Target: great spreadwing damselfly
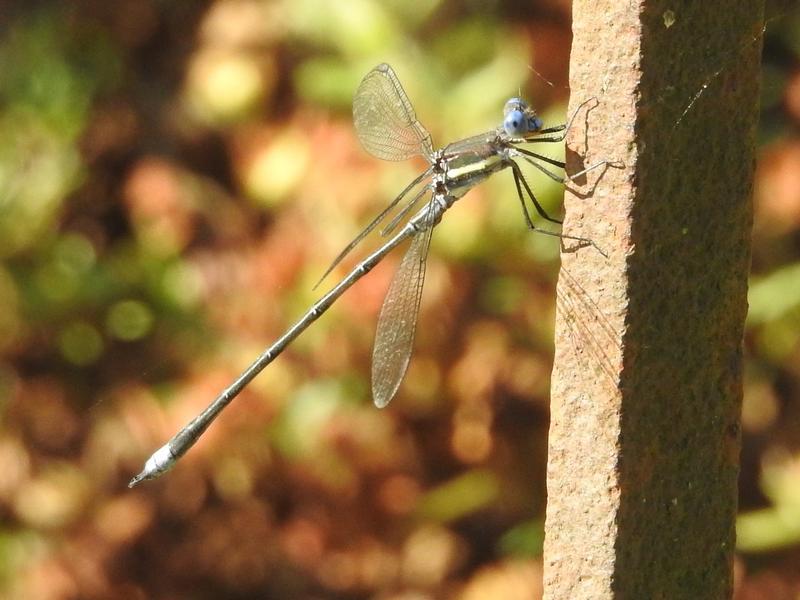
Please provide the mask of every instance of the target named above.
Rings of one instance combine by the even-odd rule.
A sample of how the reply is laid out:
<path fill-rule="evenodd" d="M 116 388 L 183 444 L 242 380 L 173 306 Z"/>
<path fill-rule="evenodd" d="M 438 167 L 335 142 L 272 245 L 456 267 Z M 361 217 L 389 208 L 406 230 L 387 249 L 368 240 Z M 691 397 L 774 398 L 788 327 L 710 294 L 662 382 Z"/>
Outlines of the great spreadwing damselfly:
<path fill-rule="evenodd" d="M 434 152 L 430 134 L 417 119 L 415 112 L 393 69 L 387 64 L 381 64 L 367 74 L 358 88 L 353 101 L 353 119 L 358 138 L 365 149 L 376 158 L 397 161 L 422 156 L 430 166 L 413 181 L 348 244 L 323 275 L 323 280 L 345 256 L 399 206 L 397 213 L 380 233 L 391 238 L 352 269 L 349 274 L 321 298 L 205 409 L 148 459 L 141 473 L 132 479 L 129 486 L 157 477 L 172 467 L 197 440 L 226 406 L 303 331 L 330 307 L 345 291 L 377 265 L 395 247 L 410 239 L 410 244 L 389 287 L 378 320 L 372 363 L 372 391 L 374 403 L 382 409 L 392 400 L 401 384 L 410 360 L 432 232 L 446 211 L 468 191 L 498 171 L 511 169 L 525 221 L 529 229 L 548 235 L 596 247 L 589 239 L 541 229 L 534 225 L 527 207 L 526 197 L 542 218 L 556 224 L 562 222 L 549 216 L 540 204 L 524 177 L 518 161 L 528 163 L 561 184 L 570 179 L 551 172 L 544 164 L 563 169 L 564 163 L 532 151 L 531 144 L 562 142 L 575 116 L 566 124 L 545 128 L 535 112 L 521 98 L 512 98 L 505 104 L 503 124 L 492 131 L 454 142 Z M 575 174 L 571 178 L 603 165 L 604 161 Z"/>

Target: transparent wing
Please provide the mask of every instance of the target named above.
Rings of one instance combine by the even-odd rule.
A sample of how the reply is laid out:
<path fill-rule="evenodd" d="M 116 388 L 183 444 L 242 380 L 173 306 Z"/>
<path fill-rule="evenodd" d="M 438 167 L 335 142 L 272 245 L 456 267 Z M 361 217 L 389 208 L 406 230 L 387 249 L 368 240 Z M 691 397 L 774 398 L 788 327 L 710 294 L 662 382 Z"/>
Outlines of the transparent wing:
<path fill-rule="evenodd" d="M 314 286 L 314 290 L 348 254 L 357 245 L 382 222 L 401 200 L 415 187 L 431 174 L 432 168 L 429 167 L 413 181 L 359 233 L 339 254 L 330 265 L 319 280 Z M 427 192 L 429 186 L 426 184 L 401 210 L 396 218 L 392 220 L 392 224 L 396 225 L 395 221 L 405 215 L 415 205 L 419 198 Z"/>
<path fill-rule="evenodd" d="M 406 372 L 411 355 L 426 268 L 426 261 L 433 229 L 433 212 L 431 208 L 423 230 L 415 235 L 391 283 L 379 316 L 373 353 L 372 370 L 372 390 L 374 403 L 380 408 L 385 407 L 395 395 Z M 431 200 L 428 206 L 432 207 L 435 200 Z"/>
<path fill-rule="evenodd" d="M 357 89 L 353 103 L 353 116 L 355 129 L 364 148 L 372 155 L 385 160 L 404 160 L 416 155 L 421 155 L 431 161 L 433 152 L 430 134 L 417 119 L 413 107 L 392 68 L 384 63 L 377 66 L 366 75 Z"/>

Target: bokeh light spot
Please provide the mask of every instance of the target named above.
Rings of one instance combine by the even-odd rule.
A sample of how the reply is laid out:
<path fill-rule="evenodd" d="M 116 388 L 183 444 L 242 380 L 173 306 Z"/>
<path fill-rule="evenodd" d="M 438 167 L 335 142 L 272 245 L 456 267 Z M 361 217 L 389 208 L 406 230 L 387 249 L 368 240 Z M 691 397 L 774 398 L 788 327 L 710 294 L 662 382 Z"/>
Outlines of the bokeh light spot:
<path fill-rule="evenodd" d="M 201 52 L 194 60 L 190 69 L 189 80 L 186 93 L 188 103 L 193 113 L 202 120 L 211 124 L 223 124 L 238 121 L 250 115 L 262 101 L 275 76 L 270 62 L 259 61 L 244 53 L 212 49 Z"/>
<path fill-rule="evenodd" d="M 310 152 L 308 142 L 296 132 L 291 131 L 276 138 L 268 145 L 262 147 L 256 151 L 244 174 L 244 184 L 248 195 L 260 204 L 270 207 L 280 204 L 296 187 L 307 173 Z"/>
<path fill-rule="evenodd" d="M 96 328 L 84 321 L 76 321 L 67 325 L 60 333 L 58 342 L 60 350 L 65 359 L 74 364 L 81 366 L 88 365 L 95 362 L 103 351 L 103 340 Z"/>
<path fill-rule="evenodd" d="M 148 334 L 152 327 L 154 319 L 151 309 L 141 301 L 131 300 L 124 300 L 113 305 L 109 311 L 106 324 L 109 334 L 124 341 L 132 341 L 140 339 Z"/>

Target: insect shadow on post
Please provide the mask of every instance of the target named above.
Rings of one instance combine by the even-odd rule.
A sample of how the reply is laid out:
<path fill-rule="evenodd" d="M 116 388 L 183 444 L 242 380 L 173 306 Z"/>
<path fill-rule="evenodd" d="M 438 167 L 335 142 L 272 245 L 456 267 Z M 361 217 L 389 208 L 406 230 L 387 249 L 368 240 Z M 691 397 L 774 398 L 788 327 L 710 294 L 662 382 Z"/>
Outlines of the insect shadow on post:
<path fill-rule="evenodd" d="M 611 324 L 597 303 L 571 274 L 562 265 L 556 301 L 571 340 L 570 348 L 577 362 L 584 365 L 586 372 L 598 372 L 599 379 L 605 382 L 611 390 L 616 389 L 615 369 L 607 350 L 616 342 L 617 336 Z"/>

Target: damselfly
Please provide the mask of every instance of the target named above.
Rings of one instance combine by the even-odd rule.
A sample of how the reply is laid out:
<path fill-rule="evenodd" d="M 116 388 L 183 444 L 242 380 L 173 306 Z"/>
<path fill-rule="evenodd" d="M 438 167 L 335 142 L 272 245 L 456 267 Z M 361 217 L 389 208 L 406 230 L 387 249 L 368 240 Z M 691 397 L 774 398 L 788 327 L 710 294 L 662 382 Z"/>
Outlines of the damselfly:
<path fill-rule="evenodd" d="M 429 167 L 406 187 L 339 255 L 324 274 L 323 279 L 366 236 L 382 223 L 399 204 L 406 202 L 381 232 L 385 236 L 394 234 L 388 241 L 353 268 L 351 272 L 317 302 L 204 410 L 148 459 L 141 473 L 131 480 L 130 487 L 163 474 L 196 442 L 210 424 L 250 381 L 281 353 L 303 331 L 332 305 L 339 296 L 374 267 L 394 248 L 410 238 L 410 245 L 390 285 L 379 316 L 372 360 L 372 398 L 378 407 L 385 407 L 396 394 L 409 364 L 432 232 L 446 211 L 469 190 L 497 172 L 507 168 L 511 169 L 526 223 L 531 230 L 586 245 L 595 245 L 590 239 L 540 229 L 535 226 L 528 211 L 526 197 L 542 218 L 556 224 L 562 222 L 549 216 L 540 204 L 523 176 L 518 160 L 528 163 L 562 184 L 568 179 L 553 173 L 541 163 L 564 169 L 564 163 L 528 149 L 529 144 L 561 142 L 576 115 L 567 124 L 546 128 L 535 112 L 521 98 L 512 98 L 505 104 L 503 124 L 494 130 L 456 142 L 434 151 L 430 134 L 417 119 L 414 110 L 393 69 L 387 64 L 380 64 L 364 77 L 354 97 L 353 118 L 359 140 L 369 153 L 380 159 L 398 161 L 420 155 L 428 161 Z M 572 178 L 607 163 L 603 161 L 576 174 Z"/>

